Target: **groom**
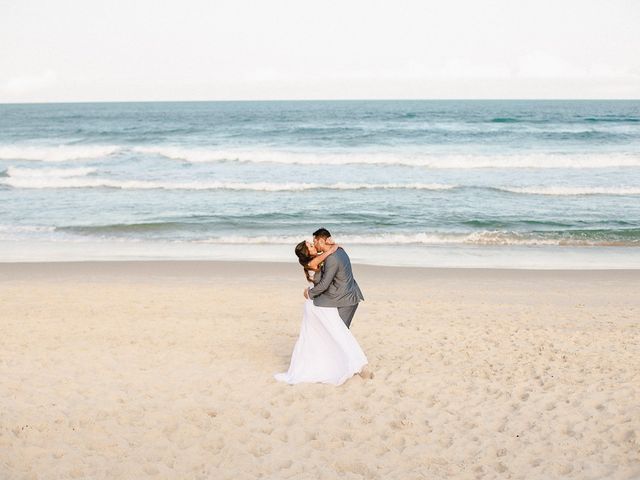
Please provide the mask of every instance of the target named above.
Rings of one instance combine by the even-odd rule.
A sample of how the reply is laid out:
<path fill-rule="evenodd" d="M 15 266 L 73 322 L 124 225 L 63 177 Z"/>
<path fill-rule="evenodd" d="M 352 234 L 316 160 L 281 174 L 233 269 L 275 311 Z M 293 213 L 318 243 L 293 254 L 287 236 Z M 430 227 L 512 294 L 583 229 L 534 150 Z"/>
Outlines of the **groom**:
<path fill-rule="evenodd" d="M 359 303 L 364 298 L 353 276 L 350 260 L 344 249 L 338 248 L 336 252 L 326 258 L 322 267 L 322 275 L 318 284 L 304 291 L 305 298 L 313 299 L 314 305 L 321 307 L 337 307 L 339 315 L 345 324 L 349 328 Z M 331 248 L 331 244 L 326 241 L 332 237 L 328 230 L 322 228 L 313 233 L 316 250 L 323 252 Z"/>

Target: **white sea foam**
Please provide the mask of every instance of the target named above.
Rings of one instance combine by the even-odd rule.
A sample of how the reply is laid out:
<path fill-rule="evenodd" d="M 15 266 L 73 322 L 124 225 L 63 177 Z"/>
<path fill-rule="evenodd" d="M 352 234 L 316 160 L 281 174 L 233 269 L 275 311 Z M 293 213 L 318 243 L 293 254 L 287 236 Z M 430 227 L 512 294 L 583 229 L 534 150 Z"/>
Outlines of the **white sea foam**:
<path fill-rule="evenodd" d="M 51 232 L 55 230 L 55 227 L 49 226 L 25 225 L 12 225 L 0 224 L 0 232 L 21 233 Z"/>
<path fill-rule="evenodd" d="M 95 159 L 108 156 L 120 150 L 120 147 L 111 145 L 70 145 L 46 146 L 7 145 L 0 145 L 0 160 L 28 160 L 50 162 L 61 162 L 73 160 Z"/>
<path fill-rule="evenodd" d="M 569 186 L 538 186 L 536 187 L 498 187 L 499 190 L 523 194 L 545 195 L 556 196 L 600 195 L 640 195 L 640 187 L 591 187 Z"/>
<path fill-rule="evenodd" d="M 580 154 L 514 154 L 510 155 L 460 154 L 445 155 L 404 152 L 380 152 L 322 153 L 259 150 L 219 150 L 203 148 L 189 148 L 174 146 L 154 146 L 152 147 L 134 147 L 135 152 L 162 156 L 166 158 L 193 163 L 232 161 L 252 163 L 269 163 L 315 165 L 336 165 L 359 164 L 408 166 L 447 169 L 500 168 L 600 168 L 631 166 L 640 166 L 640 155 L 616 153 Z"/>
<path fill-rule="evenodd" d="M 446 169 L 502 168 L 578 168 L 640 167 L 640 155 L 621 153 L 561 154 L 541 153 L 519 154 L 441 154 L 400 151 L 360 151 L 337 153 L 319 153 L 299 151 L 281 151 L 264 149 L 242 150 L 170 146 L 134 146 L 130 151 L 145 155 L 157 155 L 170 159 L 193 163 L 234 161 L 238 162 L 313 165 L 390 165 Z M 127 151 L 127 147 L 112 145 L 65 145 L 53 146 L 0 145 L 0 160 L 28 160 L 50 162 L 60 162 L 76 160 L 88 160 L 106 157 L 120 151 Z"/>
<path fill-rule="evenodd" d="M 54 175 L 49 176 L 45 174 L 39 175 L 29 171 L 25 176 L 25 169 L 20 169 L 17 176 L 13 175 L 14 169 L 9 168 L 9 176 L 0 178 L 0 185 L 4 184 L 16 188 L 31 188 L 36 189 L 59 188 L 95 188 L 142 189 L 189 190 L 227 190 L 268 191 L 272 192 L 285 191 L 300 191 L 324 189 L 338 190 L 389 189 L 438 190 L 454 189 L 456 185 L 430 184 L 423 184 L 419 183 L 405 184 L 393 183 L 385 184 L 347 183 L 324 184 L 314 183 L 280 183 L 258 182 L 254 183 L 232 182 L 180 182 L 133 180 L 122 180 L 94 177 L 75 176 L 71 175 L 65 176 L 63 171 L 56 171 Z M 76 170 L 81 176 L 92 172 L 80 172 L 81 168 Z"/>
<path fill-rule="evenodd" d="M 40 238 L 50 232 L 55 232 L 55 227 L 48 226 L 28 225 L 14 225 L 0 224 L 0 240 L 19 240 L 27 238 Z"/>
<path fill-rule="evenodd" d="M 24 177 L 29 178 L 59 178 L 80 177 L 89 175 L 95 172 L 96 168 L 30 168 L 8 167 L 6 173 L 9 177 L 16 178 Z"/>
<path fill-rule="evenodd" d="M 15 188 L 36 189 L 91 188 L 109 188 L 129 190 L 218 190 L 241 191 L 288 192 L 315 190 L 428 190 L 435 191 L 456 189 L 464 186 L 432 183 L 351 183 L 343 182 L 330 184 L 312 183 L 283 183 L 261 182 L 247 183 L 243 182 L 197 181 L 188 182 L 144 180 L 123 180 L 88 176 L 97 170 L 90 168 L 60 169 L 33 169 L 8 167 L 6 177 L 0 177 L 0 185 L 7 185 Z M 640 195 L 640 187 L 599 187 L 547 186 L 521 187 L 501 186 L 487 188 L 518 194 L 561 196 L 598 195 Z"/>
<path fill-rule="evenodd" d="M 28 168 L 8 167 L 5 176 L 0 178 L 0 184 L 18 188 L 43 189 L 78 188 L 107 188 L 141 190 L 161 189 L 168 190 L 215 190 L 285 192 L 316 190 L 447 190 L 464 187 L 459 185 L 452 185 L 433 183 L 354 183 L 342 182 L 330 184 L 312 183 L 284 183 L 262 182 L 247 183 L 243 182 L 197 181 L 188 182 L 144 180 L 124 180 L 88 176 L 96 172 L 96 168 Z M 521 194 L 559 196 L 600 195 L 640 195 L 640 187 L 623 186 L 617 187 L 551 186 L 538 186 L 524 187 L 501 186 L 492 188 L 506 192 Z"/>
<path fill-rule="evenodd" d="M 515 232 L 491 231 L 479 231 L 470 233 L 425 233 L 401 234 L 351 235 L 336 237 L 336 241 L 343 244 L 388 246 L 395 245 L 402 246 L 419 245 L 471 245 L 496 246 L 598 246 L 623 244 L 619 242 L 606 241 L 595 239 L 545 238 L 531 234 L 523 234 Z M 255 237 L 241 236 L 226 236 L 197 241 L 193 243 L 202 243 L 240 245 L 294 244 L 302 240 L 298 237 L 284 236 L 259 236 Z"/>
<path fill-rule="evenodd" d="M 602 238 L 585 238 L 561 236 L 550 237 L 531 232 L 524 233 L 509 231 L 496 231 L 485 230 L 467 233 L 436 232 L 410 233 L 388 233 L 365 235 L 345 235 L 334 237 L 337 242 L 343 245 L 383 247 L 460 246 L 568 246 L 579 247 L 626 246 L 635 247 L 639 245 L 637 240 L 618 240 Z M 68 231 L 61 231 L 55 227 L 27 225 L 0 225 L 0 240 L 29 240 L 29 239 L 66 242 L 113 241 L 121 243 L 142 242 L 141 238 L 97 235 L 78 235 Z M 285 235 L 279 236 L 237 236 L 232 235 L 198 240 L 178 240 L 169 243 L 210 244 L 231 247 L 235 245 L 292 246 L 304 239 L 300 236 Z"/>

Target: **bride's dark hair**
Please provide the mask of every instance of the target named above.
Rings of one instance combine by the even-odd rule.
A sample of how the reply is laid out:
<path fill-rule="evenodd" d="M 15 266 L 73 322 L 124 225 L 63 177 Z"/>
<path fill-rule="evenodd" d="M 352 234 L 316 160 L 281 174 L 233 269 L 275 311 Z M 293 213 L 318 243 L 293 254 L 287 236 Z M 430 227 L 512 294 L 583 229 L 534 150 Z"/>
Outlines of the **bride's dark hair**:
<path fill-rule="evenodd" d="M 308 281 L 312 283 L 313 281 L 309 274 L 310 269 L 308 265 L 314 257 L 310 253 L 306 245 L 306 241 L 303 241 L 296 245 L 295 249 L 295 253 L 298 258 L 299 262 L 302 266 L 306 277 Z"/>

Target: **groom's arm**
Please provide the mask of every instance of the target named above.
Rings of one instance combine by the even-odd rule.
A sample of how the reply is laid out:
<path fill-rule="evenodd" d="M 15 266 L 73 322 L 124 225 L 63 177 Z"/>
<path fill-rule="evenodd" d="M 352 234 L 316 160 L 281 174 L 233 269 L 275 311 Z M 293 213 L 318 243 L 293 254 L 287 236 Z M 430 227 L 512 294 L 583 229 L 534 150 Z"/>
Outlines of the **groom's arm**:
<path fill-rule="evenodd" d="M 337 273 L 339 268 L 339 264 L 338 260 L 335 255 L 331 255 L 325 260 L 324 271 L 321 278 L 319 283 L 312 288 L 311 287 L 308 291 L 309 298 L 312 299 L 318 296 L 328 289 L 329 286 L 335 277 Z"/>

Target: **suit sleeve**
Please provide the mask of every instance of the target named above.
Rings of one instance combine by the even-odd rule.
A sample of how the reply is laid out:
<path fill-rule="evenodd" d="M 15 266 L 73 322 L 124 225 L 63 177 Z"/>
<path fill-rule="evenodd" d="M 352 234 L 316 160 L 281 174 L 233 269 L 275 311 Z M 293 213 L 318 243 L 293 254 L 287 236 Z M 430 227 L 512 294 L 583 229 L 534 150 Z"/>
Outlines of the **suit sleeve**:
<path fill-rule="evenodd" d="M 320 281 L 320 282 L 313 287 L 308 290 L 309 296 L 312 299 L 318 296 L 327 290 L 337 273 L 339 267 L 337 258 L 333 254 L 325 259 L 324 272 Z"/>

